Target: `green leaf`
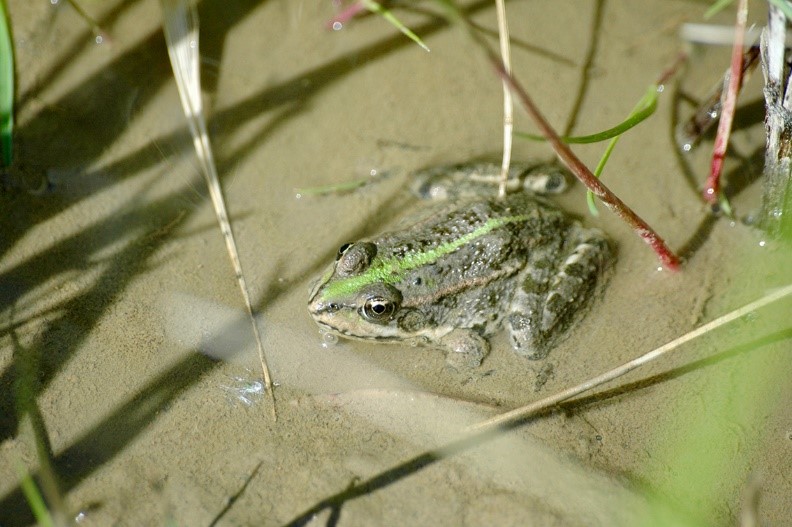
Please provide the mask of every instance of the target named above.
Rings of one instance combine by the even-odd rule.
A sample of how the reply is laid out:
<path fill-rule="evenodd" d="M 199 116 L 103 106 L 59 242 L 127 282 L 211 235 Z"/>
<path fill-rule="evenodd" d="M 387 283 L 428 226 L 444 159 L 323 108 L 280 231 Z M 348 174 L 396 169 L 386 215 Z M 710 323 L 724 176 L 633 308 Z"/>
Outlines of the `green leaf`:
<path fill-rule="evenodd" d="M 705 20 L 710 18 L 719 12 L 732 3 L 733 0 L 718 0 L 710 6 L 705 13 L 704 16 Z"/>
<path fill-rule="evenodd" d="M 361 0 L 362 5 L 371 12 L 378 14 L 384 18 L 405 35 L 426 51 L 429 52 L 430 50 L 416 34 L 415 34 L 399 20 L 389 11 L 373 0 Z"/>
<path fill-rule="evenodd" d="M 41 494 L 38 489 L 35 482 L 19 460 L 17 460 L 16 465 L 17 473 L 20 479 L 20 486 L 39 525 L 45 527 L 53 527 L 54 523 Z"/>
<path fill-rule="evenodd" d="M 633 109 L 628 117 L 623 124 L 628 123 L 634 123 L 625 129 L 631 128 L 653 113 L 657 107 L 658 89 L 658 85 L 651 85 Z M 599 179 L 609 158 L 621 135 L 620 133 L 611 139 L 593 174 Z M 587 202 L 590 213 L 594 216 L 598 216 L 593 193 L 589 190 L 587 193 Z"/>
<path fill-rule="evenodd" d="M 611 128 L 598 133 L 584 136 L 564 136 L 559 139 L 568 144 L 585 144 L 599 142 L 610 139 L 609 143 L 594 172 L 595 177 L 600 177 L 605 165 L 621 135 L 653 114 L 657 107 L 658 85 L 651 85 L 623 122 Z M 586 197 L 591 215 L 598 216 L 593 195 L 589 190 Z M 544 137 L 534 134 L 530 134 L 523 132 L 515 132 L 516 136 L 531 140 L 544 141 Z"/>
<path fill-rule="evenodd" d="M 792 6 L 784 0 L 768 0 L 770 4 L 771 4 L 781 10 L 785 16 L 788 20 L 792 20 Z"/>
<path fill-rule="evenodd" d="M 568 144 L 586 144 L 600 142 L 606 140 L 610 141 L 594 173 L 596 177 L 600 176 L 620 136 L 653 114 L 657 107 L 658 85 L 651 85 L 623 122 L 609 129 L 594 134 L 583 136 L 564 136 L 559 139 Z M 521 132 L 515 132 L 515 136 L 536 141 L 546 141 L 543 136 Z M 598 213 L 595 207 L 593 194 L 588 190 L 587 199 L 589 210 L 595 217 Z"/>
<path fill-rule="evenodd" d="M 12 159 L 13 115 L 14 93 L 14 57 L 9 23 L 4 0 L 0 0 L 0 162 L 5 167 L 10 166 Z"/>
<path fill-rule="evenodd" d="M 594 174 L 598 179 L 600 177 L 609 158 L 618 141 L 621 136 L 620 135 L 613 138 L 608 144 L 605 151 L 599 161 L 594 173 Z M 598 216 L 598 211 L 596 207 L 594 195 L 590 190 L 587 190 L 586 196 L 589 212 L 594 216 Z"/>
<path fill-rule="evenodd" d="M 586 144 L 599 142 L 614 138 L 624 133 L 644 120 L 653 114 L 656 109 L 656 95 L 649 97 L 645 95 L 625 121 L 609 129 L 594 134 L 582 136 L 565 136 L 561 137 L 562 141 L 568 144 Z M 522 132 L 517 131 L 515 135 L 522 138 L 537 141 L 543 141 L 546 139 L 539 135 Z M 653 85 L 649 91 L 656 91 L 657 87 Z"/>
<path fill-rule="evenodd" d="M 332 185 L 309 187 L 304 187 L 295 189 L 297 196 L 339 194 L 348 191 L 354 190 L 364 186 L 371 181 L 368 179 L 361 179 Z"/>

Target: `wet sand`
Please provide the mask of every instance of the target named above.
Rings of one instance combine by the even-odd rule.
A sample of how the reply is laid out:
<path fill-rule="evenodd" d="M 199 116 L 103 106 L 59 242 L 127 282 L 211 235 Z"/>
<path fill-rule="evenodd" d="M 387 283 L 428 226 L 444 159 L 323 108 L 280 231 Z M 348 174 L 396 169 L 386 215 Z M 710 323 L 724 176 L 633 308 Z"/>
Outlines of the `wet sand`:
<path fill-rule="evenodd" d="M 556 201 L 610 234 L 619 250 L 609 285 L 565 341 L 543 361 L 529 362 L 512 353 L 504 334 L 493 339 L 493 351 L 477 373 L 449 371 L 440 353 L 426 349 L 342 341 L 327 348 L 306 309 L 308 288 L 343 243 L 391 227 L 418 205 L 406 192 L 411 169 L 500 155 L 502 88 L 486 62 L 460 30 L 421 11 L 396 13 L 432 48 L 427 54 L 378 17 L 367 16 L 336 32 L 322 26 L 333 14 L 332 2 L 274 1 L 201 5 L 204 98 L 225 196 L 273 373 L 279 418 L 274 424 L 261 387 L 251 329 L 197 163 L 170 70 L 156 2 L 85 4 L 111 37 L 100 45 L 68 4 L 26 3 L 10 6 L 17 54 L 18 90 L 16 186 L 0 194 L 3 223 L 0 270 L 0 526 L 32 524 L 14 464 L 39 470 L 35 431 L 46 441 L 66 507 L 86 525 L 397 525 L 633 525 L 661 512 L 689 525 L 735 525 L 750 480 L 761 490 L 759 514 L 767 525 L 789 525 L 792 400 L 790 377 L 790 301 L 782 302 L 703 338 L 658 362 L 532 420 L 439 460 L 423 453 L 458 436 L 467 425 L 549 395 L 665 343 L 789 281 L 788 254 L 741 221 L 758 208 L 763 139 L 760 73 L 747 84 L 725 172 L 736 220 L 711 216 L 698 197 L 713 139 L 688 156 L 675 155 L 672 128 L 676 112 L 686 116 L 692 109 L 679 96 L 703 97 L 728 64 L 729 49 L 696 49 L 680 82 L 668 84 L 654 116 L 622 138 L 604 172 L 605 182 L 664 236 L 686 258 L 682 272 L 661 271 L 651 250 L 611 213 L 588 217 L 580 184 Z M 683 21 L 700 21 L 706 4 L 686 1 L 606 2 L 509 2 L 515 71 L 553 124 L 576 135 L 592 133 L 618 124 L 681 49 L 676 30 Z M 386 176 L 376 183 L 345 195 L 296 198 L 297 188 L 344 183 L 373 173 Z M 549 147 L 516 139 L 515 159 L 551 159 Z M 497 28 L 491 2 L 467 3 L 477 24 Z M 592 167 L 605 146 L 598 144 L 573 148 Z M 517 109 L 516 130 L 534 131 L 527 117 Z M 751 20 L 763 24 L 763 5 L 756 4 Z M 36 411 L 19 411 L 26 396 Z M 716 19 L 730 24 L 731 12 Z"/>

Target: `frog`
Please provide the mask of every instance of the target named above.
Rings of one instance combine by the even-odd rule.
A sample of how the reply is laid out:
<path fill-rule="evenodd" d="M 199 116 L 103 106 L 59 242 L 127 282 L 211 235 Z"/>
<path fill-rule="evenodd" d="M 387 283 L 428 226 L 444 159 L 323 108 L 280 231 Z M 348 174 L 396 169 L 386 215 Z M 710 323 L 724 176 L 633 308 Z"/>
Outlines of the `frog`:
<path fill-rule="evenodd" d="M 334 260 L 310 289 L 308 311 L 323 332 L 351 339 L 431 347 L 445 352 L 447 364 L 459 371 L 478 367 L 490 350 L 489 339 L 503 328 L 507 331 L 512 349 L 520 356 L 534 360 L 544 359 L 552 348 L 568 336 L 571 327 L 583 315 L 606 280 L 615 257 L 613 244 L 602 230 L 584 226 L 579 219 L 558 208 L 547 196 L 564 190 L 569 177 L 553 165 L 515 164 L 509 169 L 506 195 L 498 196 L 494 190 L 502 168 L 494 163 L 474 163 L 432 167 L 413 174 L 412 192 L 419 198 L 434 203 L 408 219 L 400 228 L 341 245 Z"/>

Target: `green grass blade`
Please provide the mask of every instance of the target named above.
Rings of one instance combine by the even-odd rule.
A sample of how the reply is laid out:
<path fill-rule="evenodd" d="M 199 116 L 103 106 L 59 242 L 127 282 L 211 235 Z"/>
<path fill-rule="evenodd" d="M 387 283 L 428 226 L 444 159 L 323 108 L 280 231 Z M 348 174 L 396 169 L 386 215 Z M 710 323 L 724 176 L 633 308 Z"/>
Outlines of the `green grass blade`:
<path fill-rule="evenodd" d="M 597 133 L 583 136 L 562 136 L 561 140 L 568 144 L 589 144 L 603 141 L 618 137 L 650 116 L 655 112 L 657 105 L 657 100 L 656 95 L 649 97 L 645 95 L 636 107 L 624 121 L 613 127 Z M 539 135 L 522 132 L 515 132 L 515 135 L 522 138 L 535 141 L 543 141 L 546 139 Z M 653 85 L 649 91 L 656 91 L 657 87 Z"/>
<path fill-rule="evenodd" d="M 419 37 L 408 28 L 389 11 L 373 0 L 362 0 L 361 3 L 366 9 L 383 17 L 406 36 L 412 40 L 428 53 L 430 50 Z"/>
<path fill-rule="evenodd" d="M 562 141 L 569 144 L 586 144 L 600 142 L 606 140 L 610 141 L 594 172 L 595 177 L 600 177 L 605 165 L 621 135 L 649 117 L 655 112 L 657 107 L 658 85 L 651 85 L 624 121 L 609 129 L 594 134 L 582 136 L 561 136 Z M 587 201 L 590 213 L 594 216 L 598 215 L 593 194 L 588 190 L 587 195 Z M 536 141 L 545 141 L 544 137 L 523 132 L 515 132 L 515 136 Z"/>
<path fill-rule="evenodd" d="M 712 4 L 707 10 L 704 15 L 705 20 L 710 18 L 725 8 L 733 2 L 733 0 L 718 0 Z"/>
<path fill-rule="evenodd" d="M 10 166 L 12 159 L 14 85 L 14 58 L 9 21 L 4 0 L 0 0 L 0 162 L 5 167 Z"/>
<path fill-rule="evenodd" d="M 613 138 L 608 144 L 605 151 L 599 161 L 594 173 L 594 174 L 598 179 L 601 175 L 602 171 L 618 141 L 621 136 L 620 135 Z M 590 213 L 594 216 L 598 216 L 598 211 L 596 207 L 594 195 L 590 190 L 588 190 L 586 196 L 588 206 Z"/>
<path fill-rule="evenodd" d="M 636 122 L 627 128 L 631 128 L 653 113 L 657 108 L 658 89 L 658 85 L 651 85 L 633 109 L 627 119 L 622 124 L 634 121 Z M 599 179 L 609 158 L 619 139 L 622 134 L 618 134 L 610 140 L 593 174 Z M 594 196 L 591 191 L 587 191 L 587 202 L 590 213 L 594 216 L 598 216 L 598 212 L 596 208 Z M 636 117 L 645 114 L 645 116 L 635 121 Z"/>
<path fill-rule="evenodd" d="M 17 461 L 17 471 L 20 481 L 21 488 L 39 525 L 43 527 L 54 527 L 53 521 L 42 496 L 37 487 L 33 479 L 18 459 Z"/>
<path fill-rule="evenodd" d="M 333 194 L 338 194 L 360 188 L 371 182 L 369 179 L 360 179 L 332 185 L 328 185 L 311 187 L 303 187 L 295 189 L 296 194 L 299 196 L 315 195 L 317 196 Z"/>

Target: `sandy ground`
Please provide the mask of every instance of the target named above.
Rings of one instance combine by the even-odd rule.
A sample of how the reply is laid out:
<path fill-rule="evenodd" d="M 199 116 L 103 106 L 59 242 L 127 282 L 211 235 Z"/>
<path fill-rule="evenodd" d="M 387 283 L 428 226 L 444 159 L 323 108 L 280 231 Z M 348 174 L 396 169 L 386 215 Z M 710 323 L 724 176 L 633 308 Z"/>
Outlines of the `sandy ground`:
<path fill-rule="evenodd" d="M 404 193 L 410 169 L 498 154 L 501 138 L 501 89 L 490 69 L 460 30 L 431 17 L 429 1 L 399 15 L 432 47 L 427 54 L 377 17 L 366 17 L 335 33 L 322 26 L 334 14 L 331 1 L 273 0 L 259 2 L 203 2 L 200 12 L 205 101 L 224 191 L 275 378 L 279 420 L 273 424 L 261 386 L 249 323 L 193 151 L 171 74 L 155 1 L 84 3 L 111 38 L 97 45 L 90 30 L 66 2 L 11 2 L 19 74 L 15 186 L 0 194 L 3 230 L 0 236 L 0 526 L 27 525 L 34 521 L 19 486 L 18 465 L 38 474 L 43 463 L 52 465 L 67 514 L 86 525 L 634 525 L 654 517 L 691 525 L 736 525 L 748 490 L 759 492 L 758 513 L 767 525 L 791 525 L 792 407 L 790 301 L 756 312 L 659 362 L 512 429 L 439 459 L 424 453 L 486 417 L 539 399 L 658 346 L 789 281 L 789 257 L 742 221 L 757 209 L 763 135 L 759 73 L 749 84 L 738 117 L 727 183 L 738 220 L 711 217 L 698 196 L 712 139 L 686 158 L 673 153 L 673 116 L 691 112 L 682 94 L 702 98 L 728 63 L 729 49 L 696 49 L 680 83 L 667 86 L 656 115 L 622 139 L 606 169 L 605 180 L 687 259 L 681 273 L 660 270 L 652 251 L 610 213 L 587 221 L 608 231 L 620 253 L 609 285 L 586 318 L 546 360 L 532 363 L 513 354 L 502 334 L 479 372 L 463 375 L 446 369 L 442 355 L 426 349 L 344 342 L 326 348 L 305 307 L 309 285 L 342 244 L 392 225 L 414 202 Z M 510 1 L 515 70 L 553 124 L 587 134 L 617 124 L 681 48 L 676 29 L 683 21 L 700 21 L 706 1 L 582 1 Z M 349 182 L 374 172 L 389 176 L 373 186 L 342 196 L 296 198 L 296 188 Z M 468 2 L 474 20 L 489 30 L 497 27 L 491 4 Z M 515 158 L 550 158 L 548 147 L 517 140 Z M 558 201 L 580 215 L 586 211 L 580 186 Z M 593 167 L 603 145 L 574 148 Z M 762 23 L 764 5 L 756 2 L 751 20 Z M 517 130 L 533 129 L 518 110 Z"/>

